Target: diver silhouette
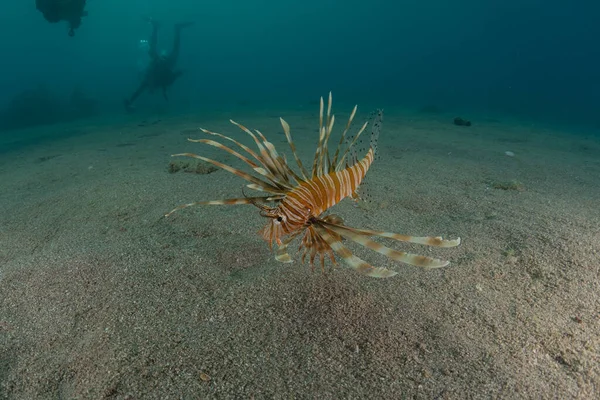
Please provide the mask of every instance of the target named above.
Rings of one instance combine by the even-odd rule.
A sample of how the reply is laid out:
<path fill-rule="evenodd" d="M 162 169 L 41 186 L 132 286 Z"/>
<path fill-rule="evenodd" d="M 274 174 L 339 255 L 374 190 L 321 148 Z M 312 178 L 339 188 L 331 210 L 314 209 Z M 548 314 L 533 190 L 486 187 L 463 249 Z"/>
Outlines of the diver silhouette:
<path fill-rule="evenodd" d="M 133 103 L 143 92 L 147 90 L 152 93 L 157 89 L 161 89 L 165 100 L 168 100 L 167 89 L 182 75 L 183 71 L 174 69 L 178 59 L 180 51 L 181 30 L 186 27 L 193 25 L 193 22 L 177 23 L 175 27 L 173 47 L 170 53 L 162 52 L 159 53 L 157 49 L 159 22 L 150 19 L 152 26 L 152 32 L 149 41 L 149 47 L 148 52 L 151 59 L 140 84 L 133 94 L 125 100 L 125 106 L 128 111 L 133 110 Z"/>
<path fill-rule="evenodd" d="M 36 0 L 36 7 L 44 16 L 47 21 L 51 23 L 57 23 L 61 21 L 67 21 L 69 25 L 68 35 L 73 37 L 76 29 L 80 27 L 82 21 L 82 17 L 87 16 L 87 11 L 84 10 L 86 5 L 86 0 Z"/>

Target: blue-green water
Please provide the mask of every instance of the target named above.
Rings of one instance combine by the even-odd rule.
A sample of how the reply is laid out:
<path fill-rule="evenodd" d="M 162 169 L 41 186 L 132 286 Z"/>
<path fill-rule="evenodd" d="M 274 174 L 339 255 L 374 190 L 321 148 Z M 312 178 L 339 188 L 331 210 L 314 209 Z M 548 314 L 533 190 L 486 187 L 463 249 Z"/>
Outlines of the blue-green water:
<path fill-rule="evenodd" d="M 3 53 L 0 80 L 0 107 L 7 105 L 19 94 L 42 85 L 56 103 L 66 102 L 75 88 L 97 102 L 96 110 L 100 115 L 123 112 L 123 100 L 133 92 L 139 80 L 141 66 L 147 57 L 138 44 L 150 36 L 149 16 L 162 22 L 158 47 L 170 50 L 173 23 L 193 20 L 197 24 L 183 32 L 181 53 L 178 65 L 185 72 L 169 91 L 169 111 L 229 107 L 233 104 L 294 104 L 306 102 L 332 89 L 337 97 L 385 107 L 399 105 L 418 108 L 427 105 L 434 105 L 446 111 L 504 113 L 523 117 L 597 126 L 596 112 L 600 103 L 600 50 L 595 41 L 600 35 L 600 6 L 590 1 L 573 2 L 530 0 L 490 1 L 360 1 L 310 0 L 299 2 L 286 2 L 271 0 L 247 1 L 143 0 L 87 0 L 88 13 L 73 38 L 68 37 L 66 22 L 49 24 L 30 0 L 3 4 L 0 29 Z M 159 92 L 152 95 L 142 94 L 137 108 L 148 110 L 166 106 Z M 59 104 L 53 114 L 61 114 L 63 110 Z"/>

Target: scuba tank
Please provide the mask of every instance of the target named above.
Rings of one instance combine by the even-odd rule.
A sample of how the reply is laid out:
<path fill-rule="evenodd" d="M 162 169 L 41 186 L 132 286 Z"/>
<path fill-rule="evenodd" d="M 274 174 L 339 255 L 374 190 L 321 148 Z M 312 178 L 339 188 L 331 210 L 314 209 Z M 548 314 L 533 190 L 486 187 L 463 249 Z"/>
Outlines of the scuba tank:
<path fill-rule="evenodd" d="M 138 74 L 142 77 L 146 70 L 150 62 L 150 58 L 149 53 L 150 46 L 148 40 L 142 39 L 138 41 L 137 51 L 138 55 L 137 60 L 137 64 Z"/>

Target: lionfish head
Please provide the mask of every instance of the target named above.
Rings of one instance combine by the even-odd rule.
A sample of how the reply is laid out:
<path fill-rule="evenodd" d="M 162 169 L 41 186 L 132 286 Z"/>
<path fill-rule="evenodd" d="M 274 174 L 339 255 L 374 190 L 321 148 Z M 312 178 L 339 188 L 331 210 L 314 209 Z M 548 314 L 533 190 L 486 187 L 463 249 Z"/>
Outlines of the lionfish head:
<path fill-rule="evenodd" d="M 274 208 L 268 207 L 263 205 L 261 208 L 261 216 L 268 218 L 268 223 L 258 232 L 269 245 L 271 247 L 274 241 L 281 245 L 281 237 L 290 232 L 289 231 L 288 222 L 286 216 L 282 213 L 278 207 Z"/>

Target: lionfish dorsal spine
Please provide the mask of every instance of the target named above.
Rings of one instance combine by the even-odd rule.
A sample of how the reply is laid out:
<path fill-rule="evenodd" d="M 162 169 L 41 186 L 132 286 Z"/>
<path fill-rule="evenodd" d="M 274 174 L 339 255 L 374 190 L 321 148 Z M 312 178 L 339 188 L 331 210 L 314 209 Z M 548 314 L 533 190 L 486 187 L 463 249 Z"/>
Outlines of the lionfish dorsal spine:
<path fill-rule="evenodd" d="M 301 179 L 305 181 L 308 180 L 308 173 L 304 167 L 302 162 L 297 153 L 295 144 L 292 139 L 290 127 L 288 123 L 282 118 L 280 118 L 280 122 L 284 131 L 286 138 L 299 169 L 301 175 Z"/>
<path fill-rule="evenodd" d="M 357 105 L 355 105 L 352 111 L 345 128 L 341 136 L 332 161 L 331 165 L 331 169 L 337 170 L 336 165 L 337 167 L 337 161 L 341 151 L 342 147 L 346 141 L 346 135 L 349 130 L 353 120 L 357 111 Z"/>

